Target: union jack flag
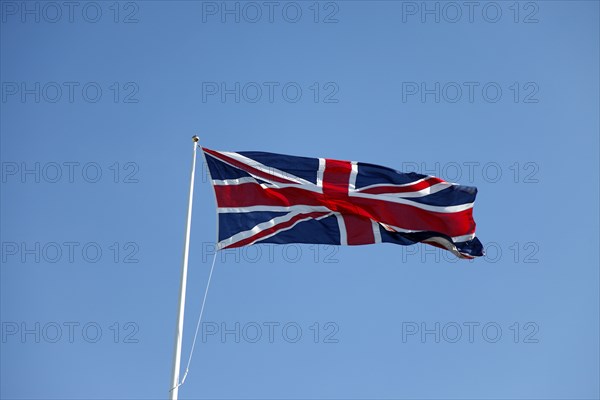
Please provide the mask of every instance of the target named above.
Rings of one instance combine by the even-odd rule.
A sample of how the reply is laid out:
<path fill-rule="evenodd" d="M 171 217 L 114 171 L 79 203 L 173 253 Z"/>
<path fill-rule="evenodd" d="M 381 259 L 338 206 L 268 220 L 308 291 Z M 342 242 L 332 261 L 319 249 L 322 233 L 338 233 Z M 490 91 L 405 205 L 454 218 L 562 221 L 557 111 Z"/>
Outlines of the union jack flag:
<path fill-rule="evenodd" d="M 449 250 L 460 258 L 473 258 L 483 255 L 483 246 L 475 236 L 476 225 L 471 214 L 478 189 L 448 182 L 436 177 L 414 173 L 403 173 L 390 168 L 366 163 L 331 159 L 302 157 L 262 152 L 224 152 L 202 148 L 210 174 L 216 197 L 218 216 L 218 249 L 224 249 L 262 243 L 304 243 L 338 245 L 358 245 L 378 243 L 409 245 L 421 242 Z"/>

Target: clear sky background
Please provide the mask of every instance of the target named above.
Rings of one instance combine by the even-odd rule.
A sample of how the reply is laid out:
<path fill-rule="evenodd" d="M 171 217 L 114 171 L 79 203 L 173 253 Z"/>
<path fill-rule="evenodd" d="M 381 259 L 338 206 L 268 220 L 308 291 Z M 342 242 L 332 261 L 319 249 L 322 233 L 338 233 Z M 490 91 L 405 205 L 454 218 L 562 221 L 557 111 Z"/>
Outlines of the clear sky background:
<path fill-rule="evenodd" d="M 1 270 L 0 396 L 9 399 L 167 398 L 170 380 L 193 135 L 198 134 L 204 147 L 231 151 L 254 150 L 361 161 L 437 175 L 479 189 L 474 215 L 488 256 L 474 261 L 460 261 L 431 247 L 383 245 L 337 248 L 321 246 L 260 246 L 219 255 L 191 370 L 179 396 L 190 399 L 405 398 L 433 399 L 462 398 L 599 398 L 599 5 L 596 1 L 476 2 L 471 9 L 462 2 L 341 1 L 256 3 L 175 1 L 45 3 L 1 1 L 1 9 Z M 209 269 L 215 236 L 215 204 L 204 166 L 199 162 L 194 206 L 183 358 L 187 360 Z"/>

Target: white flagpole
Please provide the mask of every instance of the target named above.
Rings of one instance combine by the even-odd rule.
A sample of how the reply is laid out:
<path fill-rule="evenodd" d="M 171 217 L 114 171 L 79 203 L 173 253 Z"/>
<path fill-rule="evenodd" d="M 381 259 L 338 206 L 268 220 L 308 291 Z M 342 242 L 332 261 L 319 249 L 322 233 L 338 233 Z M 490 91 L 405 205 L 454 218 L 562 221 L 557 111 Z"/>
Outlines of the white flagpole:
<path fill-rule="evenodd" d="M 178 393 L 180 369 L 181 352 L 183 331 L 186 290 L 188 262 L 192 211 L 194 184 L 196 161 L 196 157 L 199 138 L 197 135 L 192 138 L 194 143 L 191 176 L 190 181 L 189 196 L 184 252 L 181 276 L 179 301 L 177 322 L 175 334 L 175 348 L 174 352 L 171 385 L 171 400 L 178 400 Z"/>

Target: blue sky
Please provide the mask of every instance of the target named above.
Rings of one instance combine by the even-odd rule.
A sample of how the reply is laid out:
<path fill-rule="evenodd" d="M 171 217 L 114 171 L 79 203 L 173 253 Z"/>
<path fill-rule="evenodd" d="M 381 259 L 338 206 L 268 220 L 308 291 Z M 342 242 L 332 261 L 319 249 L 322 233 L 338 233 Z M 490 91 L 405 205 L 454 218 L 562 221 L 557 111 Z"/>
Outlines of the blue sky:
<path fill-rule="evenodd" d="M 199 134 L 203 146 L 220 150 L 251 150 L 355 160 L 437 175 L 479 189 L 475 213 L 479 237 L 489 251 L 484 259 L 463 262 L 430 247 L 382 245 L 335 248 L 323 246 L 257 246 L 219 255 L 189 376 L 179 395 L 188 399 L 327 398 L 576 398 L 599 398 L 599 56 L 599 4 L 595 1 L 480 2 L 469 6 L 461 2 L 344 1 L 332 2 L 225 2 L 166 1 L 49 3 L 1 1 L 1 77 L 0 154 L 2 165 L 0 224 L 1 397 L 9 399 L 165 398 L 169 388 L 193 134 Z M 183 356 L 187 360 L 210 264 L 215 236 L 215 204 L 205 167 L 199 162 L 194 207 Z"/>

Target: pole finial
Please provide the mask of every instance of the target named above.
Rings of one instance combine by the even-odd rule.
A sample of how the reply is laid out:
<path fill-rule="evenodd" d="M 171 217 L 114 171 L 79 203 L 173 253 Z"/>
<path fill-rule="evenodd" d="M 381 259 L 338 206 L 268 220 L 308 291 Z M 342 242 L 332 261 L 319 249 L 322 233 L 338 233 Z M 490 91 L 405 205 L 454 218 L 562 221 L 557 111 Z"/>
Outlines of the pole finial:
<path fill-rule="evenodd" d="M 198 135 L 194 135 L 192 138 L 193 141 L 197 143 L 198 141 L 199 143 L 199 137 Z"/>

